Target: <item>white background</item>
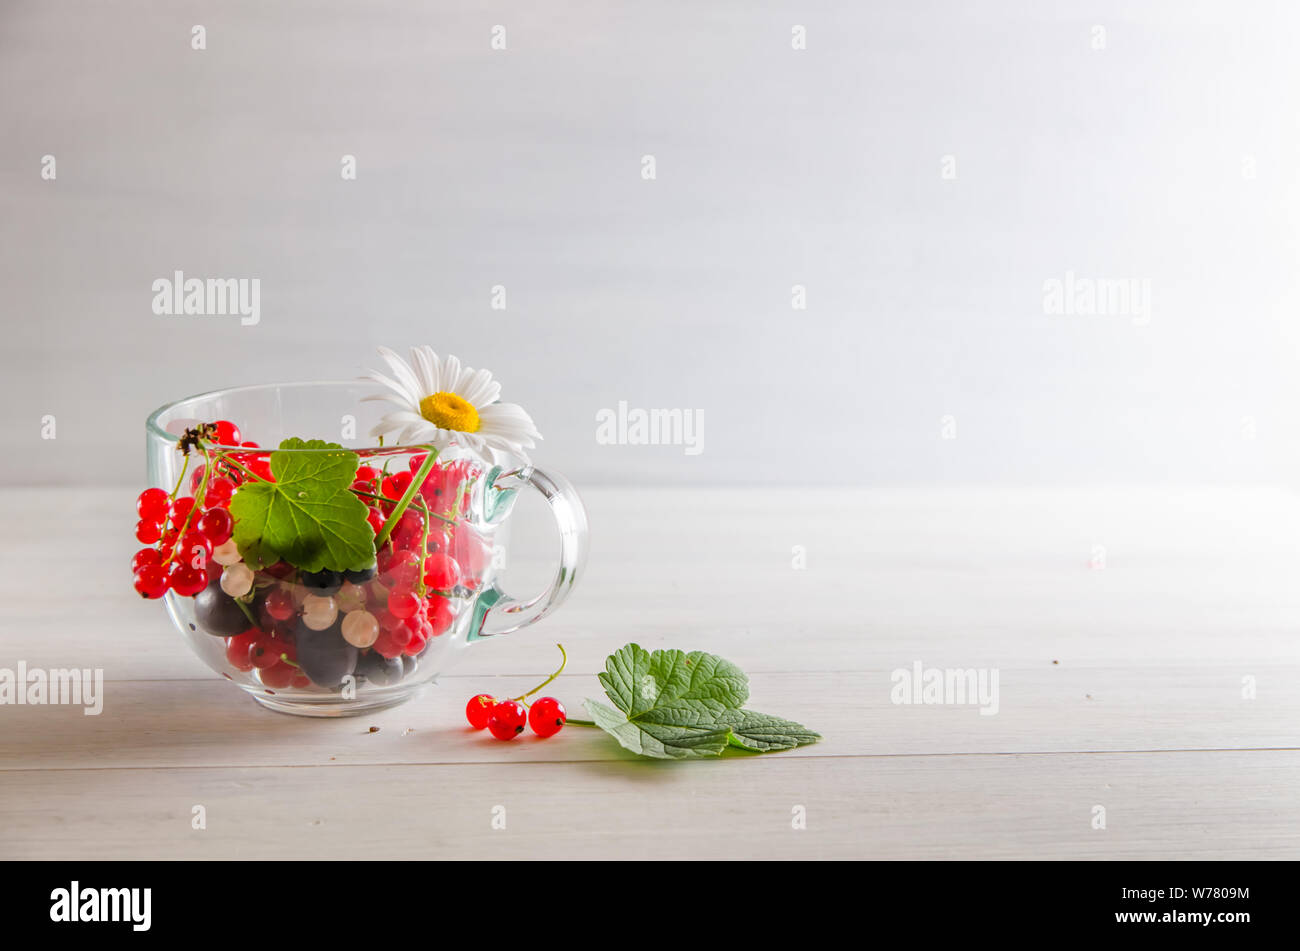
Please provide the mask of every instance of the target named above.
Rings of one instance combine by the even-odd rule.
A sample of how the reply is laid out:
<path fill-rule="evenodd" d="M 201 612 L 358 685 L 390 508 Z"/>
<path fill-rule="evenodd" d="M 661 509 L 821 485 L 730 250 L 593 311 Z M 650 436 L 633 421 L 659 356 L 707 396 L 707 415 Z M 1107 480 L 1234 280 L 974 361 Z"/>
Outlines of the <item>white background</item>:
<path fill-rule="evenodd" d="M 1286 3 L 562 3 L 5 3 L 0 4 L 0 377 L 4 483 L 139 483 L 143 475 L 143 419 L 156 405 L 202 390 L 257 381 L 349 377 L 371 363 L 374 344 L 428 343 L 495 371 L 548 437 L 534 457 L 584 483 L 1288 482 L 1300 473 L 1296 434 L 1300 131 L 1297 8 Z M 178 268 L 189 276 L 261 278 L 262 322 L 154 316 L 150 283 Z M 596 444 L 595 414 L 618 403 L 704 410 L 704 451 Z M 1043 282 L 1078 275 L 1151 281 L 1151 319 L 1044 315 Z M 791 310 L 791 285 L 807 285 L 808 310 Z M 340 178 L 342 155 L 357 156 L 357 181 Z M 207 27 L 207 50 L 190 49 L 192 25 Z M 489 308 L 494 284 L 506 285 L 508 309 Z M 57 416 L 57 440 L 40 439 L 43 415 Z M 506 26 L 507 51 L 489 48 L 495 24 Z M 44 154 L 57 157 L 57 180 L 41 180 Z M 643 154 L 657 158 L 657 180 L 641 179 Z M 807 50 L 791 49 L 793 25 L 807 27 Z M 941 178 L 942 156 L 955 155 L 957 179 Z M 957 439 L 940 438 L 943 416 L 955 417 Z"/>

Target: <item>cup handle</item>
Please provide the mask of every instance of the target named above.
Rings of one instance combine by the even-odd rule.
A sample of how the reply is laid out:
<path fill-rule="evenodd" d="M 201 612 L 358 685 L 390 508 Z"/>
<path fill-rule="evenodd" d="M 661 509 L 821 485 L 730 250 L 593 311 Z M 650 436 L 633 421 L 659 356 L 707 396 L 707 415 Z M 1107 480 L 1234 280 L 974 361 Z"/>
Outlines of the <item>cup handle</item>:
<path fill-rule="evenodd" d="M 503 493 L 526 486 L 536 489 L 547 501 L 559 529 L 561 545 L 559 568 L 550 586 L 530 599 L 516 599 L 504 593 L 495 581 L 481 592 L 475 602 L 474 613 L 467 637 L 468 641 L 514 632 L 544 618 L 567 597 L 585 568 L 588 528 L 585 509 L 575 489 L 565 478 L 530 465 L 498 475 L 492 482 L 492 488 Z"/>

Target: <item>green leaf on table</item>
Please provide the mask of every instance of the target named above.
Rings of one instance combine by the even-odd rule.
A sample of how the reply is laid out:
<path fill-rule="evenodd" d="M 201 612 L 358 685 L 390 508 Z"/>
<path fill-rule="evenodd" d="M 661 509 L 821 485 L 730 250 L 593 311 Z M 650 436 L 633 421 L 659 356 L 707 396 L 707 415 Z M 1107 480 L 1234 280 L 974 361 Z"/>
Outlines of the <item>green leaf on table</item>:
<path fill-rule="evenodd" d="M 817 741 L 819 735 L 791 721 L 741 709 L 748 698 L 748 681 L 744 673 L 729 661 L 708 653 L 658 649 L 652 653 L 634 643 L 610 655 L 599 679 L 614 707 L 589 699 L 585 705 L 597 726 L 609 733 L 625 748 L 640 755 L 669 759 L 681 759 L 720 755 L 729 745 L 754 752 L 785 750 Z"/>
<path fill-rule="evenodd" d="M 233 537 L 243 560 L 255 569 L 283 560 L 304 571 L 364 569 L 375 561 L 374 534 L 366 520 L 367 507 L 350 489 L 360 458 L 337 443 L 292 438 L 284 440 L 269 458 L 275 482 L 246 481 L 231 498 L 230 511 L 235 521 Z"/>
<path fill-rule="evenodd" d="M 749 710 L 735 711 L 736 717 L 730 724 L 729 742 L 732 746 L 755 752 L 767 752 L 791 749 L 813 743 L 820 739 L 820 735 L 795 722 Z"/>
<path fill-rule="evenodd" d="M 630 717 L 673 715 L 678 710 L 718 712 L 741 707 L 748 697 L 747 676 L 735 665 L 717 656 L 698 651 L 687 654 L 679 650 L 657 650 L 652 653 L 634 643 L 627 645 L 607 658 L 606 671 L 598 676 L 611 701 Z"/>
<path fill-rule="evenodd" d="M 664 724 L 630 720 L 625 713 L 588 698 L 584 705 L 597 725 L 615 738 L 621 746 L 636 754 L 667 759 L 680 759 L 719 755 L 728 744 L 729 728 L 704 717 L 694 724 Z"/>

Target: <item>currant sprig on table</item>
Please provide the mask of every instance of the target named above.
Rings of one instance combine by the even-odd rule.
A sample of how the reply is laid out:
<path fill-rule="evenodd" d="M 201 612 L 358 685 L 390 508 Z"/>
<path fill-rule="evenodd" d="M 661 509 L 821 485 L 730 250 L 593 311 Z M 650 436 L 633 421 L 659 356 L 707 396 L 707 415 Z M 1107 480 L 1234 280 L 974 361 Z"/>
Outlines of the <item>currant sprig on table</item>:
<path fill-rule="evenodd" d="M 605 671 L 598 675 L 611 706 L 589 699 L 584 703 L 593 720 L 568 719 L 562 704 L 554 698 L 544 697 L 529 706 L 525 699 L 544 688 L 564 670 L 565 662 L 546 681 L 523 696 L 503 701 L 482 693 L 470 699 L 465 716 L 476 730 L 487 727 L 497 739 L 508 740 L 523 732 L 524 710 L 529 724 L 539 736 L 551 736 L 567 723 L 598 728 L 613 736 L 623 748 L 639 755 L 663 759 L 687 759 L 722 755 L 726 750 L 760 753 L 782 751 L 817 742 L 820 735 L 795 722 L 745 709 L 748 693 L 748 678 L 738 667 L 722 658 L 701 651 L 657 650 L 651 653 L 633 642 L 608 656 Z"/>
<path fill-rule="evenodd" d="M 567 713 L 563 704 L 553 696 L 542 697 L 530 704 L 527 698 L 539 692 L 555 680 L 563 671 L 567 663 L 567 654 L 562 645 L 556 644 L 562 655 L 560 667 L 535 688 L 517 697 L 506 699 L 498 699 L 487 694 L 479 694 L 469 700 L 466 707 L 466 718 L 475 730 L 487 729 L 498 740 L 509 741 L 522 733 L 526 722 L 539 737 L 547 738 L 559 732 L 567 721 Z"/>

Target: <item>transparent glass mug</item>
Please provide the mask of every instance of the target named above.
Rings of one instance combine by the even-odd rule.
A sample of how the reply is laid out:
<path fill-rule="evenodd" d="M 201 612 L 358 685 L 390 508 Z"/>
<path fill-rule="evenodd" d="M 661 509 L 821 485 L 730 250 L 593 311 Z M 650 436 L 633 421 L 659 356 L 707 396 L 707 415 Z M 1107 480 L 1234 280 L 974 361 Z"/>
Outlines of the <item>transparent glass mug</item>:
<path fill-rule="evenodd" d="M 394 616 L 384 614 L 386 594 L 401 582 L 385 572 L 383 557 L 371 579 L 345 577 L 335 589 L 282 563 L 254 572 L 254 587 L 242 607 L 219 588 L 221 566 L 208 561 L 209 588 L 192 598 L 166 593 L 168 612 L 192 648 L 210 667 L 247 691 L 261 704 L 277 711 L 310 716 L 346 716 L 387 707 L 407 700 L 444 671 L 467 645 L 485 637 L 516 631 L 545 617 L 567 597 L 583 570 L 587 548 L 587 519 L 579 496 L 567 480 L 517 459 L 487 457 L 454 444 L 439 454 L 430 476 L 436 484 L 424 507 L 430 528 L 421 549 L 444 550 L 457 564 L 459 579 L 453 590 L 428 594 L 424 647 L 409 645 L 398 658 L 383 657 L 373 648 L 357 649 L 343 640 L 339 627 L 348 610 L 366 610 L 392 624 Z M 360 401 L 374 386 L 363 382 L 313 382 L 248 386 L 196 395 L 160 408 L 147 419 L 148 484 L 170 492 L 179 484 L 178 497 L 192 494 L 204 456 L 191 449 L 188 466 L 176 443 L 187 427 L 227 419 L 239 426 L 242 440 L 255 440 L 260 447 L 238 449 L 246 463 L 268 458 L 285 437 L 336 442 L 360 456 L 360 463 L 392 473 L 415 470 L 422 449 L 360 445 L 355 434 L 367 432 L 379 416 L 375 403 Z M 535 488 L 548 502 L 561 539 L 559 569 L 546 589 L 527 600 L 507 596 L 497 583 L 497 566 L 504 563 L 507 524 L 520 488 Z M 303 603 L 308 596 L 332 598 L 338 618 L 322 632 L 304 627 Z M 295 613 L 283 619 L 271 615 L 267 599 L 275 590 L 277 614 Z M 254 644 L 252 662 L 241 652 L 244 642 Z M 442 501 L 442 486 L 456 502 Z"/>

